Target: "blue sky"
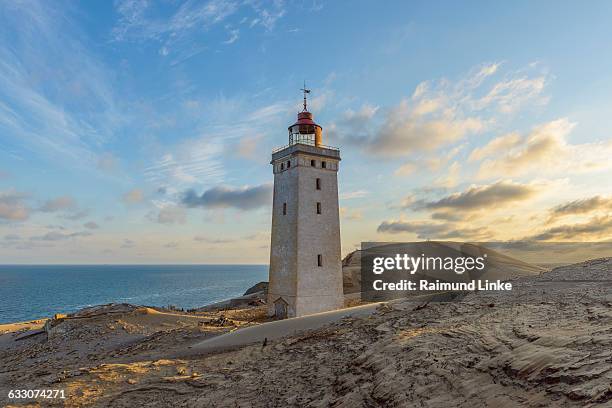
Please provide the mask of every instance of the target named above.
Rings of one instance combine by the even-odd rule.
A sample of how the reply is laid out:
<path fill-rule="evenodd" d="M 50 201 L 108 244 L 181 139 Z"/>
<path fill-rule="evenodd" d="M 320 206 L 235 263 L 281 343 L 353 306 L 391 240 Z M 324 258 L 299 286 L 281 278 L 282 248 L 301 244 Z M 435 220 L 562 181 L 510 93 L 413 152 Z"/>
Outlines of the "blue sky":
<path fill-rule="evenodd" d="M 583 5 L 573 2 L 387 2 L 257 1 L 128 1 L 106 2 L 0 2 L 0 263 L 266 263 L 269 255 L 271 148 L 287 143 L 287 126 L 293 121 L 301 100 L 300 89 L 304 78 L 312 90 L 311 108 L 324 130 L 324 143 L 341 147 L 343 159 L 339 176 L 343 254 L 355 248 L 361 240 L 482 239 L 597 240 L 612 238 L 610 184 L 612 61 L 611 3 L 602 1 Z M 197 205 L 187 205 L 183 198 L 190 190 L 200 198 Z"/>

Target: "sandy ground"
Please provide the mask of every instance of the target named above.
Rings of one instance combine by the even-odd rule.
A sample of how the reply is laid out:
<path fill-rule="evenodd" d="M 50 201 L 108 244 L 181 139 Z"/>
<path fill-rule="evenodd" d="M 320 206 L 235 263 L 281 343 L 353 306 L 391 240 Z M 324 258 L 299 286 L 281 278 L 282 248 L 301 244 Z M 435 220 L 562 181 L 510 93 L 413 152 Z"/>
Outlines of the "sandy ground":
<path fill-rule="evenodd" d="M 612 406 L 612 260 L 604 259 L 555 269 L 540 276 L 515 279 L 513 293 L 473 293 L 454 303 L 421 303 L 398 301 L 382 304 L 366 315 L 346 316 L 314 329 L 224 350 L 200 349 L 215 335 L 243 328 L 265 321 L 263 307 L 196 315 L 139 308 L 64 321 L 56 326 L 48 341 L 45 334 L 14 341 L 26 328 L 0 335 L 0 403 L 11 388 L 65 389 L 67 400 L 10 401 L 10 406 L 183 407 L 284 407 L 288 406 L 335 407 L 517 407 Z"/>

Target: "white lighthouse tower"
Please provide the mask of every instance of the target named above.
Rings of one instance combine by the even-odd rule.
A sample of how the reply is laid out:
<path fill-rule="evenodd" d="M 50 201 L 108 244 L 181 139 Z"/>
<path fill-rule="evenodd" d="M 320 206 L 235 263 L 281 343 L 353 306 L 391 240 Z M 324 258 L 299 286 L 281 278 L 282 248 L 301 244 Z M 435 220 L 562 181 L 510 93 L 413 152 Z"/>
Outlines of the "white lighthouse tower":
<path fill-rule="evenodd" d="M 272 154 L 274 185 L 268 299 L 269 314 L 277 318 L 296 317 L 341 308 L 344 302 L 341 257 L 337 176 L 340 159 L 339 149 L 322 145 L 322 128 L 313 121 L 313 115 L 307 109 L 307 95 L 311 91 L 304 88 L 303 110 L 297 114 L 297 122 L 289 127 L 289 145 L 275 149 Z"/>

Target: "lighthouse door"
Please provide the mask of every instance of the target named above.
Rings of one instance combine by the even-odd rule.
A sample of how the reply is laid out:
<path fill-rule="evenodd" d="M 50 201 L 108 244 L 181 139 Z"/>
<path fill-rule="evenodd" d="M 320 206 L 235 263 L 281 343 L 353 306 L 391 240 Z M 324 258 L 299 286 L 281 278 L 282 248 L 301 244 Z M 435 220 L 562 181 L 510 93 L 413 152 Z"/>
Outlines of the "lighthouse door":
<path fill-rule="evenodd" d="M 274 302 L 275 308 L 275 317 L 278 319 L 283 319 L 287 318 L 287 308 L 288 304 L 287 303 L 284 299 L 280 298 L 279 298 Z"/>

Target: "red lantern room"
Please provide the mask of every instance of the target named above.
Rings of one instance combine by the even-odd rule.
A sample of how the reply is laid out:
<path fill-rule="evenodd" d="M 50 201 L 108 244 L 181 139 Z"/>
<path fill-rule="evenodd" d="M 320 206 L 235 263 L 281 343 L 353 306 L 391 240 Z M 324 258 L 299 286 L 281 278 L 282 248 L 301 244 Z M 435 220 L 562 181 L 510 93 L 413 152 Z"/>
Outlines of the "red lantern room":
<path fill-rule="evenodd" d="M 298 113 L 297 120 L 294 124 L 288 127 L 289 135 L 289 145 L 300 144 L 312 145 L 318 147 L 322 145 L 322 127 L 314 122 L 312 113 L 307 110 L 307 95 L 311 91 L 305 88 L 301 89 L 304 93 L 303 111 Z"/>

